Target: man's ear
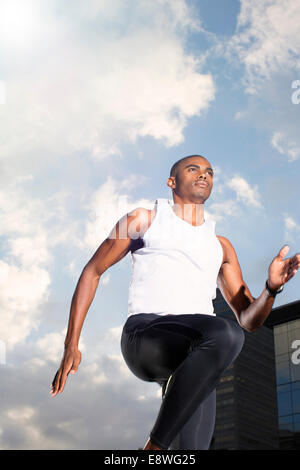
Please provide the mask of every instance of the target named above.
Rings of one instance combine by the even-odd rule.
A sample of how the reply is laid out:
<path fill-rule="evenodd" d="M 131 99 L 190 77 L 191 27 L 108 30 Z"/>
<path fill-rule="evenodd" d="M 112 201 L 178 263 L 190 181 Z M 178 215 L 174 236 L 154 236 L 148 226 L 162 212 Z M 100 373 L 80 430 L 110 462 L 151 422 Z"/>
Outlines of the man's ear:
<path fill-rule="evenodd" d="M 174 176 L 170 176 L 172 177 L 169 177 L 167 181 L 167 185 L 172 189 L 174 189 L 176 186 L 176 181 Z"/>

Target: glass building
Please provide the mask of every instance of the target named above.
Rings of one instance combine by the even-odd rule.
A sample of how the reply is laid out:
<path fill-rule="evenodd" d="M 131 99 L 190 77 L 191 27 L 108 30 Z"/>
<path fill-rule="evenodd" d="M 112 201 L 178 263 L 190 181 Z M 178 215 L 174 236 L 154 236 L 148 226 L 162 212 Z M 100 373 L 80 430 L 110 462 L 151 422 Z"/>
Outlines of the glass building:
<path fill-rule="evenodd" d="M 273 328 L 275 347 L 276 378 L 278 409 L 278 422 L 280 449 L 289 449 L 300 450 L 300 301 L 296 301 L 273 309 L 266 323 L 269 327 Z"/>

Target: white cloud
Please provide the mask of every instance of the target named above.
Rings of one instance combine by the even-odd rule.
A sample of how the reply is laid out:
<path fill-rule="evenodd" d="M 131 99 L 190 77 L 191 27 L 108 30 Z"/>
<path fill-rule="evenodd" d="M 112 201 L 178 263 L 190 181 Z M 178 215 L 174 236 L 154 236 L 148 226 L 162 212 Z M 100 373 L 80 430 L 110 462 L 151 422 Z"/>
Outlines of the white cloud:
<path fill-rule="evenodd" d="M 150 180 L 150 177 L 146 177 L 145 175 L 131 174 L 128 177 L 121 182 L 120 183 L 120 188 L 123 188 L 127 190 L 127 191 L 130 189 L 137 188 L 138 185 L 141 185 Z"/>
<path fill-rule="evenodd" d="M 237 23 L 237 32 L 232 38 L 228 45 L 228 49 L 229 53 L 233 52 L 238 54 L 239 59 L 243 62 L 246 68 L 247 80 L 247 91 L 250 93 L 256 93 L 261 82 L 271 78 L 272 74 L 289 69 L 297 69 L 300 64 L 299 54 L 300 48 L 300 32 L 299 28 L 300 16 L 300 11 L 299 4 L 293 0 L 287 0 L 283 2 L 280 0 L 241 0 L 241 7 Z"/>
<path fill-rule="evenodd" d="M 24 237 L 19 237 L 12 239 L 8 240 L 9 250 L 10 254 L 14 256 L 23 266 L 27 266 L 29 267 L 34 264 L 44 264 L 50 261 L 50 255 L 47 246 L 46 234 L 41 234 L 40 236 Z"/>
<path fill-rule="evenodd" d="M 173 22 L 174 26 L 179 26 L 182 28 L 188 28 L 196 30 L 203 30 L 201 25 L 200 20 L 196 15 L 196 11 L 194 11 L 190 5 L 188 6 L 185 0 L 159 0 L 158 6 L 165 7 L 170 9 L 171 15 L 170 20 Z M 165 19 L 163 16 L 162 20 L 164 21 Z M 144 0 L 145 3 L 148 0 Z"/>
<path fill-rule="evenodd" d="M 10 175 L 15 175 L 38 166 L 42 154 L 43 162 L 77 151 L 86 151 L 92 156 L 99 159 L 121 152 L 120 146 L 123 142 L 134 141 L 139 137 L 148 136 L 161 140 L 167 146 L 177 145 L 184 140 L 183 132 L 188 118 L 205 113 L 214 97 L 215 87 L 211 74 L 200 71 L 201 58 L 186 54 L 183 30 L 197 27 L 197 21 L 184 0 L 157 0 L 153 2 L 140 1 L 133 10 L 122 2 L 72 2 L 72 16 L 68 7 L 61 6 L 58 14 L 54 3 L 46 2 L 39 20 L 45 31 L 26 56 L 26 61 L 22 61 L 20 51 L 11 49 L 9 44 L 0 38 L 0 44 L 4 53 L 10 54 L 10 68 L 7 72 L 7 103 L 0 107 L 1 130 L 0 147 L 5 166 L 10 168 Z"/>
<path fill-rule="evenodd" d="M 231 68 L 234 63 L 238 69 L 242 66 L 242 76 L 241 83 L 248 96 L 248 100 L 245 109 L 238 110 L 235 114 L 235 119 L 247 121 L 261 132 L 263 129 L 269 131 L 271 144 L 280 153 L 286 156 L 290 163 L 300 158 L 300 146 L 298 125 L 298 106 L 290 103 L 297 103 L 295 88 L 297 83 L 300 60 L 300 9 L 298 3 L 291 0 L 241 0 L 241 6 L 237 21 L 236 32 L 227 43 L 219 41 L 218 46 L 212 49 L 220 56 L 224 55 L 229 61 Z M 266 113 L 272 117 L 272 119 L 266 119 Z"/>
<path fill-rule="evenodd" d="M 288 161 L 293 161 L 297 160 L 300 156 L 300 149 L 299 145 L 295 142 L 291 142 L 287 140 L 286 136 L 281 132 L 274 132 L 271 139 L 271 144 L 280 154 L 287 155 L 288 159 Z"/>
<path fill-rule="evenodd" d="M 73 276 L 77 277 L 77 271 L 75 263 L 75 261 L 73 261 L 66 266 L 65 271 L 71 274 L 71 276 Z"/>
<path fill-rule="evenodd" d="M 130 211 L 131 211 L 138 207 L 144 207 L 149 209 L 153 208 L 154 202 L 146 199 L 141 199 L 134 201 L 130 201 L 130 196 L 126 194 L 121 194 L 119 190 L 120 186 L 117 181 L 110 177 L 109 177 L 107 181 L 96 190 L 92 195 L 89 202 L 85 205 L 89 213 L 89 218 L 86 224 L 85 235 L 82 239 L 78 239 L 77 243 L 82 249 L 88 247 L 94 248 L 98 246 L 109 234 L 118 220 Z"/>
<path fill-rule="evenodd" d="M 229 182 L 228 180 L 227 186 L 232 189 L 236 192 L 237 200 L 241 200 L 246 206 L 261 207 L 260 198 L 257 185 L 253 185 L 252 188 L 249 183 L 243 178 L 239 176 L 234 176 Z"/>
<path fill-rule="evenodd" d="M 64 342 L 66 334 L 66 327 L 61 333 L 54 332 L 48 333 L 42 337 L 38 338 L 36 342 L 36 346 L 38 354 L 39 359 L 43 361 L 43 365 L 47 362 L 54 362 L 57 366 L 62 358 L 63 348 Z"/>
<path fill-rule="evenodd" d="M 106 274 L 101 277 L 101 285 L 107 285 L 109 283 L 110 279 L 110 273 Z"/>
<path fill-rule="evenodd" d="M 226 198 L 226 200 L 222 200 L 212 203 L 209 208 L 209 213 L 213 219 L 220 222 L 225 219 L 229 216 L 238 216 L 240 211 L 237 201 L 232 199 Z"/>
<path fill-rule="evenodd" d="M 245 111 L 237 111 L 234 116 L 234 119 L 238 120 L 243 118 L 245 115 L 246 114 Z"/>
<path fill-rule="evenodd" d="M 295 239 L 299 239 L 300 233 L 300 224 L 299 224 L 295 221 L 293 217 L 292 217 L 288 214 L 284 214 L 284 224 L 285 230 L 284 235 L 286 242 L 295 243 Z"/>
<path fill-rule="evenodd" d="M 16 404 L 2 413 L 1 417 L 1 421 L 4 425 L 4 428 L 8 434 L 13 433 L 14 438 L 12 439 L 13 443 L 8 443 L 5 434 L 0 435 L 1 441 L 1 449 L 24 449 L 28 450 L 45 449 L 63 449 L 67 443 L 61 443 L 61 434 L 57 431 L 58 436 L 51 435 L 51 431 L 48 435 L 39 421 L 40 418 L 38 409 L 35 402 L 31 406 L 23 403 L 20 404 Z"/>
<path fill-rule="evenodd" d="M 212 198 L 209 202 L 209 211 L 206 209 L 206 214 L 218 222 L 222 222 L 231 217 L 239 217 L 245 210 L 246 206 L 248 210 L 255 209 L 263 209 L 261 198 L 257 185 L 252 185 L 246 181 L 246 179 L 241 176 L 237 175 L 231 178 L 227 176 L 225 172 L 218 169 L 218 173 L 222 173 L 222 181 L 219 177 L 215 178 L 216 187 L 214 187 L 211 197 Z M 235 194 L 235 198 L 232 198 L 232 190 Z"/>
<path fill-rule="evenodd" d="M 6 411 L 6 415 L 11 419 L 22 423 L 27 421 L 31 419 L 34 416 L 35 412 L 34 408 L 26 406 L 22 406 L 24 407 L 13 408 L 15 409 L 9 409 Z"/>
<path fill-rule="evenodd" d="M 18 235 L 22 235 L 30 233 L 35 229 L 39 230 L 46 217 L 45 213 L 43 211 L 43 203 L 38 199 L 32 199 L 19 187 L 18 189 L 15 185 L 6 190 L 0 190 L 0 208 L 1 212 L 0 223 L 0 234 L 5 235 L 11 234 Z"/>
<path fill-rule="evenodd" d="M 6 102 L 6 85 L 5 81 L 1 80 L 0 81 L 0 105 L 4 105 Z"/>
<path fill-rule="evenodd" d="M 109 383 L 109 381 L 106 375 L 102 372 L 95 373 L 95 371 L 93 371 L 92 381 L 96 384 L 100 384 Z"/>
<path fill-rule="evenodd" d="M 50 278 L 47 271 L 37 266 L 28 267 L 24 269 L 12 264 L 10 265 L 0 260 L 0 296 L 1 314 L 0 339 L 6 343 L 7 347 L 11 347 L 22 341 L 27 337 L 31 330 L 36 328 L 39 322 L 41 315 L 41 306 L 48 296 L 48 288 L 50 284 Z"/>
<path fill-rule="evenodd" d="M 0 232 L 3 238 L 3 254 L 0 263 L 0 311 L 1 315 L 0 338 L 10 349 L 18 343 L 25 340 L 32 330 L 37 328 L 42 317 L 42 306 L 47 300 L 50 294 L 49 290 L 51 283 L 50 269 L 53 263 L 53 248 L 57 245 L 64 242 L 72 236 L 73 223 L 65 224 L 63 220 L 64 210 L 61 204 L 59 192 L 55 197 L 43 200 L 31 196 L 22 187 L 20 183 L 29 178 L 25 177 L 16 184 L 8 184 L 5 190 L 0 190 Z"/>
<path fill-rule="evenodd" d="M 286 228 L 289 229 L 293 229 L 300 230 L 300 225 L 295 222 L 293 218 L 287 215 L 286 215 L 284 219 Z"/>
<path fill-rule="evenodd" d="M 282 134 L 279 132 L 274 132 L 273 137 L 272 135 L 271 143 L 274 148 L 279 152 L 282 154 L 284 154 L 285 153 L 283 148 L 279 143 L 279 142 L 282 138 Z"/>

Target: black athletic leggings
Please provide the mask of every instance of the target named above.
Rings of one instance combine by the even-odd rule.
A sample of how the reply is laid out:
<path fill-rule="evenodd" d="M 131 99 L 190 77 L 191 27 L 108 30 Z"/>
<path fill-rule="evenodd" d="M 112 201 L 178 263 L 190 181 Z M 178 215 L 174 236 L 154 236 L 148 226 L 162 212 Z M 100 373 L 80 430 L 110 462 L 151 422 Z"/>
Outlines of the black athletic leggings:
<path fill-rule="evenodd" d="M 162 403 L 155 423 L 150 435 L 151 441 L 162 449 L 194 449 L 205 450 L 209 448 L 215 425 L 216 387 L 223 372 L 231 364 L 241 351 L 244 341 L 244 332 L 237 322 L 217 316 L 198 314 L 163 315 L 139 313 L 129 316 L 123 328 L 121 340 L 121 350 L 126 363 L 135 376 L 145 381 L 156 382 L 162 386 Z"/>

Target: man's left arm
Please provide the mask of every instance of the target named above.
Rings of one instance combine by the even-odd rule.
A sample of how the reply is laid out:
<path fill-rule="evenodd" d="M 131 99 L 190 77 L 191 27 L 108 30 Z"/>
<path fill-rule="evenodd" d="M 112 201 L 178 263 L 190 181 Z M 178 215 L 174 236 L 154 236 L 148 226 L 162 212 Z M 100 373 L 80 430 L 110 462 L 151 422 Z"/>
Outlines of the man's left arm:
<path fill-rule="evenodd" d="M 219 237 L 224 255 L 222 265 L 218 277 L 218 286 L 224 298 L 235 314 L 238 321 L 242 328 L 250 332 L 256 331 L 259 327 L 263 325 L 271 310 L 276 296 L 271 295 L 265 285 L 259 297 L 254 300 L 249 289 L 243 278 L 239 262 L 235 251 L 229 240 L 224 237 Z M 275 291 L 288 282 L 296 273 L 300 265 L 300 254 L 297 254 L 290 258 L 284 259 L 289 250 L 289 246 L 285 245 L 273 259 L 268 269 L 268 275 L 267 280 L 269 288 L 273 291 Z"/>

